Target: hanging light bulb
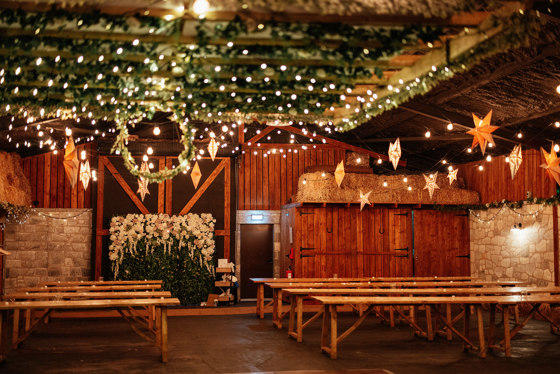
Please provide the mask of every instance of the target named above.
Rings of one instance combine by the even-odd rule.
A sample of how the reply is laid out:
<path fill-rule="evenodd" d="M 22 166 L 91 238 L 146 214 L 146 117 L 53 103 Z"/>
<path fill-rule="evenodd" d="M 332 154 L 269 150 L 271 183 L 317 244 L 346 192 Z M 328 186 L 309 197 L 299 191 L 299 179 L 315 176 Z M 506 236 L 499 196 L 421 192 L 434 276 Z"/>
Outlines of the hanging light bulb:
<path fill-rule="evenodd" d="M 81 159 L 84 160 L 86 159 L 86 152 L 87 151 L 83 150 L 81 152 Z"/>
<path fill-rule="evenodd" d="M 210 5 L 208 1 L 209 0 L 195 0 L 192 6 L 193 12 L 199 16 L 200 17 L 204 17 L 209 10 L 210 9 Z"/>
<path fill-rule="evenodd" d="M 161 132 L 159 127 L 157 126 L 153 129 L 153 133 L 155 136 L 159 136 Z"/>
<path fill-rule="evenodd" d="M 148 147 L 147 152 L 148 155 L 152 155 L 153 153 L 153 149 L 152 147 Z"/>
<path fill-rule="evenodd" d="M 65 133 L 67 137 L 68 135 L 68 137 L 72 135 L 72 130 L 70 128 L 66 128 Z"/>

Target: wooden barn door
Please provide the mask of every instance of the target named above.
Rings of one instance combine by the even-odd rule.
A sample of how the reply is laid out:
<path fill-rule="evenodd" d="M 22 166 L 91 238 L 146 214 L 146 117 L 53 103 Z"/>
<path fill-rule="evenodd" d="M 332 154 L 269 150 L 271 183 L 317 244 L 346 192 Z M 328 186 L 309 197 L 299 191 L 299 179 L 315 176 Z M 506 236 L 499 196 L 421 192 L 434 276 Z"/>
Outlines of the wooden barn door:
<path fill-rule="evenodd" d="M 431 210 L 414 210 L 415 276 L 461 276 L 470 275 L 469 221 L 466 212 L 446 212 Z"/>

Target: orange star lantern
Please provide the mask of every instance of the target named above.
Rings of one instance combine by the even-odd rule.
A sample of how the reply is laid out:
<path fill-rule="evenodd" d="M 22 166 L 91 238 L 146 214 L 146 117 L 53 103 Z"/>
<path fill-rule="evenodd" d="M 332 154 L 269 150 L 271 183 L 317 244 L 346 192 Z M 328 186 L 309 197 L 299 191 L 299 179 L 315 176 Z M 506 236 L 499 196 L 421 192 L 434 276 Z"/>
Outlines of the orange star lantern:
<path fill-rule="evenodd" d="M 479 143 L 483 156 L 488 142 L 493 143 L 493 139 L 491 133 L 498 129 L 498 126 L 491 126 L 490 123 L 492 114 L 492 110 L 481 120 L 473 112 L 473 120 L 475 125 L 474 129 L 468 131 L 467 134 L 474 135 L 473 142 L 471 148 L 474 148 Z"/>
<path fill-rule="evenodd" d="M 550 153 L 547 153 L 541 146 L 541 151 L 545 159 L 546 163 L 541 165 L 546 171 L 550 178 L 556 181 L 556 183 L 560 185 L 560 159 L 558 159 L 557 155 L 552 145 Z"/>

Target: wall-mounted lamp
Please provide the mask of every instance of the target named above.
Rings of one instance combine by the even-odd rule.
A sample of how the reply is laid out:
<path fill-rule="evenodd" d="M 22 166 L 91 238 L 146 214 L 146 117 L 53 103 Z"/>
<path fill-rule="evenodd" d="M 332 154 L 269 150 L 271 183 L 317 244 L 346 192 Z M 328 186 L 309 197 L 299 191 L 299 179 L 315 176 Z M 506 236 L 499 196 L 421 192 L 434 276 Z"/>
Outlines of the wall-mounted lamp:
<path fill-rule="evenodd" d="M 252 214 L 251 217 L 252 221 L 263 221 L 264 217 L 262 214 Z"/>
<path fill-rule="evenodd" d="M 518 222 L 520 223 L 515 223 L 512 228 L 511 231 L 518 231 L 522 229 L 522 223 Z"/>

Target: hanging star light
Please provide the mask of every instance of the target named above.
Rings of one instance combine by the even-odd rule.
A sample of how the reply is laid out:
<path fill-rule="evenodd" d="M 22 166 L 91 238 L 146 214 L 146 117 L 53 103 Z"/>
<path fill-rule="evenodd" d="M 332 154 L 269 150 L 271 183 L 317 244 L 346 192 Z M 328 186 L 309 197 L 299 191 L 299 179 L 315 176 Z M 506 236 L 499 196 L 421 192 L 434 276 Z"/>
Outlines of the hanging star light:
<path fill-rule="evenodd" d="M 208 146 L 208 151 L 211 157 L 212 161 L 214 161 L 218 150 L 218 144 L 214 138 L 215 137 L 212 137 Z"/>
<path fill-rule="evenodd" d="M 369 200 L 369 195 L 370 195 L 372 191 L 370 191 L 365 194 L 363 194 L 361 190 L 359 191 L 360 195 L 360 211 L 362 211 L 365 205 L 371 205 L 370 201 Z"/>
<path fill-rule="evenodd" d="M 494 143 L 491 133 L 498 129 L 498 126 L 491 126 L 490 123 L 492 114 L 492 110 L 491 110 L 482 120 L 473 113 L 473 119 L 475 126 L 474 130 L 473 128 L 466 133 L 474 136 L 473 141 L 471 148 L 474 148 L 479 143 L 483 156 L 488 142 Z"/>
<path fill-rule="evenodd" d="M 67 176 L 70 182 L 72 188 L 74 187 L 77 181 L 78 177 L 79 162 L 75 145 L 72 135 L 71 134 L 68 138 L 67 144 L 65 149 L 65 153 L 63 163 L 64 169 Z"/>
<path fill-rule="evenodd" d="M 401 153 L 400 140 L 398 137 L 395 142 L 396 143 L 390 143 L 389 149 L 388 153 L 389 159 L 392 163 L 395 170 L 397 169 L 398 163 L 401 156 Z"/>
<path fill-rule="evenodd" d="M 522 151 L 521 144 L 515 146 L 509 156 L 509 163 L 511 174 L 512 180 L 513 180 L 522 162 Z"/>
<path fill-rule="evenodd" d="M 80 167 L 79 178 L 83 185 L 85 191 L 86 190 L 89 184 L 89 182 L 92 177 L 92 175 L 89 162 L 87 159 L 85 162 L 81 163 Z"/>
<path fill-rule="evenodd" d="M 449 171 L 447 176 L 449 180 L 449 184 L 452 185 L 450 184 L 454 183 L 452 182 L 457 180 L 457 177 L 458 169 L 453 169 Z"/>
<path fill-rule="evenodd" d="M 337 166 L 334 173 L 335 177 L 335 180 L 338 186 L 339 188 L 345 175 L 344 166 L 344 161 L 341 161 Z"/>
<path fill-rule="evenodd" d="M 439 187 L 436 183 L 437 179 L 437 173 L 438 175 L 437 171 L 435 174 L 431 174 L 427 177 L 424 173 L 423 175 L 425 179 L 426 183 L 424 189 L 428 189 L 430 197 L 431 200 L 435 189 L 439 189 Z"/>
<path fill-rule="evenodd" d="M 195 189 L 197 189 L 199 183 L 202 176 L 199 166 L 198 162 L 196 162 L 194 167 L 191 173 L 191 178 Z"/>
<path fill-rule="evenodd" d="M 541 146 L 541 151 L 545 159 L 546 164 L 539 165 L 544 168 L 551 179 L 556 181 L 556 183 L 560 185 L 560 159 L 558 159 L 557 155 L 552 145 L 550 153 L 547 153 Z"/>
<path fill-rule="evenodd" d="M 139 178 L 138 179 L 138 183 L 139 187 L 137 191 L 140 195 L 143 203 L 145 198 L 146 194 L 150 194 L 148 187 L 149 183 L 147 179 L 146 181 L 145 179 L 141 177 Z M 143 161 L 141 165 L 140 171 L 143 172 L 149 172 L 149 167 L 147 162 Z"/>

